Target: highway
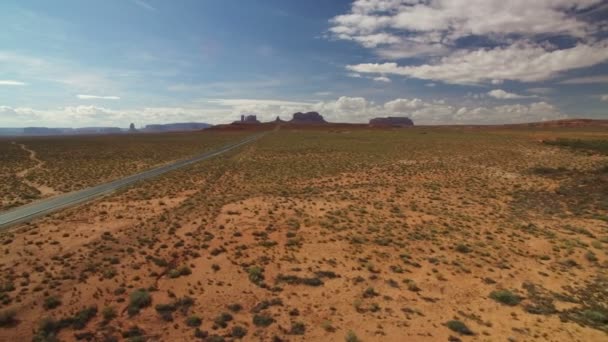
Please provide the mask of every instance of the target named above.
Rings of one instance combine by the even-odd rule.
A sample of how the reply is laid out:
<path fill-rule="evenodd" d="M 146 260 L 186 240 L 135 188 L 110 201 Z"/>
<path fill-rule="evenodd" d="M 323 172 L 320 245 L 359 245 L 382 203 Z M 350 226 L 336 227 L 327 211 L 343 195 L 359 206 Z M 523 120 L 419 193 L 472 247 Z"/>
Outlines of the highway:
<path fill-rule="evenodd" d="M 202 154 L 194 157 L 151 169 L 146 171 L 92 187 L 48 198 L 0 213 L 0 231 L 16 224 L 23 223 L 38 217 L 69 207 L 86 202 L 128 186 L 136 182 L 152 178 L 177 169 L 211 158 L 252 142 L 261 137 L 265 133 L 261 133 L 245 138 L 245 139 Z"/>

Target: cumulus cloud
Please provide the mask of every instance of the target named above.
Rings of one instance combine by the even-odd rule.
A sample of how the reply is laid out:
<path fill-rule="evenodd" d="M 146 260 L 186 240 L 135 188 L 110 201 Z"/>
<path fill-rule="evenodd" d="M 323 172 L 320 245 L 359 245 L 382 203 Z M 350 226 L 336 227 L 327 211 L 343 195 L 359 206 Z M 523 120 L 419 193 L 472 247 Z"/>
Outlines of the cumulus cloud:
<path fill-rule="evenodd" d="M 75 96 L 80 99 L 89 100 L 101 99 L 102 100 L 120 100 L 120 97 L 116 96 L 103 96 L 93 95 L 79 94 Z"/>
<path fill-rule="evenodd" d="M 282 106 L 280 105 L 295 106 L 305 106 L 311 104 L 307 102 L 293 101 L 278 100 L 266 99 L 208 99 L 207 102 L 221 105 L 226 106 L 238 106 L 259 105 Z"/>
<path fill-rule="evenodd" d="M 504 47 L 500 47 L 470 51 L 464 50 L 458 51 L 449 56 L 441 58 L 437 63 L 411 66 L 401 66 L 394 62 L 382 63 L 366 63 L 346 66 L 349 71 L 360 73 L 393 74 L 422 79 L 441 81 L 448 83 L 473 84 L 504 80 L 510 80 L 526 82 L 542 81 L 552 78 L 567 70 L 591 66 L 608 59 L 608 42 L 597 43 L 592 45 L 580 44 L 568 49 L 549 51 L 539 45 L 524 42 Z"/>
<path fill-rule="evenodd" d="M 538 96 L 533 95 L 529 95 L 529 96 L 512 93 L 506 91 L 501 89 L 496 89 L 489 91 L 487 94 L 492 97 L 498 99 L 518 99 L 533 98 Z"/>
<path fill-rule="evenodd" d="M 0 80 L 0 86 L 24 86 L 28 84 L 20 81 L 8 80 Z"/>
<path fill-rule="evenodd" d="M 334 101 L 323 101 L 314 105 L 309 109 L 318 111 L 329 121 L 367 122 L 371 118 L 381 116 L 407 116 L 413 119 L 416 124 L 489 124 L 518 123 L 551 120 L 564 118 L 567 116 L 551 104 L 542 101 L 533 103 L 527 105 L 517 104 L 490 107 L 482 106 L 463 107 L 447 103 L 442 100 L 429 102 L 418 98 L 400 98 L 389 101 L 383 104 L 375 104 L 362 97 L 349 97 L 343 96 Z"/>
<path fill-rule="evenodd" d="M 365 63 L 347 66 L 349 70 L 360 74 L 367 73 L 392 74 L 456 84 L 501 83 L 506 80 L 533 82 L 547 80 L 558 76 L 565 71 L 592 66 L 608 60 L 608 42 L 602 34 L 604 22 L 588 20 L 581 13 L 595 9 L 602 5 L 602 0 L 539 0 L 533 1 L 515 0 L 506 2 L 502 0 L 357 0 L 352 4 L 349 12 L 330 19 L 329 35 L 334 39 L 349 40 L 373 50 L 380 58 L 397 60 L 414 56 L 434 57 L 419 65 L 388 63 Z M 567 37 L 573 44 L 560 46 L 551 43 L 549 37 Z M 473 38 L 478 43 L 466 45 L 462 42 L 464 38 Z"/>
<path fill-rule="evenodd" d="M 368 122 L 371 118 L 381 116 L 407 116 L 413 119 L 416 124 L 492 124 L 528 122 L 557 119 L 567 117 L 551 104 L 543 101 L 526 104 L 515 104 L 489 107 L 485 106 L 469 106 L 465 107 L 448 103 L 444 100 L 427 101 L 417 98 L 399 98 L 379 104 L 362 97 L 342 96 L 334 100 L 326 100 L 313 103 L 307 102 L 275 100 L 221 99 L 203 103 L 196 107 L 149 107 L 122 109 L 114 109 L 92 105 L 69 106 L 50 109 L 36 109 L 25 107 L 0 106 L 0 117 L 4 126 L 11 127 L 37 126 L 46 125 L 55 127 L 94 126 L 115 126 L 126 127 L 131 121 L 141 125 L 155 123 L 164 123 L 189 121 L 206 122 L 214 124 L 227 123 L 236 120 L 242 114 L 256 114 L 261 121 L 272 121 L 278 116 L 284 119 L 290 119 L 292 114 L 299 111 L 319 111 L 329 122 Z"/>
<path fill-rule="evenodd" d="M 0 106 L 0 116 L 3 126 L 10 127 L 44 126 L 55 127 L 113 126 L 127 127 L 130 122 L 141 124 L 164 123 L 192 121 L 219 123 L 226 121 L 230 113 L 226 111 L 220 111 L 207 108 L 161 107 L 148 107 L 117 110 L 93 105 L 82 105 L 78 106 L 70 106 L 48 109 L 37 109 L 26 107 L 20 107 Z"/>
<path fill-rule="evenodd" d="M 506 3 L 501 0 L 357 0 L 352 4 L 350 12 L 330 19 L 331 26 L 329 32 L 336 38 L 356 41 L 367 47 L 375 47 L 379 45 L 398 44 L 409 41 L 416 41 L 420 43 L 449 45 L 458 39 L 469 36 L 487 36 L 495 40 L 501 41 L 513 35 L 528 37 L 550 34 L 558 34 L 581 38 L 598 31 L 598 26 L 575 15 L 577 11 L 588 9 L 602 2 L 602 0 L 540 0 L 532 1 L 516 0 Z"/>

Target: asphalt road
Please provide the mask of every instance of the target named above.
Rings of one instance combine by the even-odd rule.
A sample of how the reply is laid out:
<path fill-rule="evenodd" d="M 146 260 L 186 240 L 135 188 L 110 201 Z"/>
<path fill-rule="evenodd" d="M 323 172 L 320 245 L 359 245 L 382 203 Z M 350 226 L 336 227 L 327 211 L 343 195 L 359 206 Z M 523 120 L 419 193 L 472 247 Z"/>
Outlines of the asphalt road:
<path fill-rule="evenodd" d="M 65 208 L 79 204 L 110 193 L 121 188 L 128 186 L 136 182 L 154 177 L 213 157 L 229 151 L 254 141 L 261 137 L 263 133 L 246 138 L 239 142 L 227 145 L 215 150 L 210 151 L 189 159 L 178 161 L 170 164 L 155 168 L 117 180 L 85 189 L 56 196 L 42 200 L 0 213 L 0 231 L 16 224 L 26 222 L 30 220 Z"/>

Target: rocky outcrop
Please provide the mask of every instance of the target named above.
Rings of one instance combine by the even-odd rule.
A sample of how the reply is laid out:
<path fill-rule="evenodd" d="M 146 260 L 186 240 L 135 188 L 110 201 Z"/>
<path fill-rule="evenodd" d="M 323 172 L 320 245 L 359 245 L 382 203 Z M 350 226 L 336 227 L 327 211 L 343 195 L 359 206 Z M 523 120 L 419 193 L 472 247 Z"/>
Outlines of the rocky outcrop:
<path fill-rule="evenodd" d="M 241 117 L 240 121 L 236 121 L 232 123 L 254 124 L 258 124 L 261 122 L 258 120 L 256 115 L 241 115 Z"/>
<path fill-rule="evenodd" d="M 374 118 L 369 121 L 370 126 L 383 126 L 402 127 L 413 126 L 414 124 L 410 118 L 406 117 L 377 117 L 379 118 Z"/>
<path fill-rule="evenodd" d="M 321 115 L 317 112 L 311 112 L 303 113 L 299 112 L 293 114 L 293 118 L 289 121 L 290 123 L 301 124 L 323 124 L 327 123 Z"/>

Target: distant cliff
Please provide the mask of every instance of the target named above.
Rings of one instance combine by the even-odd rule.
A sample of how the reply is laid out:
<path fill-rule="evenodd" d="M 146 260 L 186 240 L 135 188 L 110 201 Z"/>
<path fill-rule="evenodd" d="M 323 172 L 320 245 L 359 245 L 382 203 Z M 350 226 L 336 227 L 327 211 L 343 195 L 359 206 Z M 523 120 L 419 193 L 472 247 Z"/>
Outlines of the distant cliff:
<path fill-rule="evenodd" d="M 290 123 L 301 124 L 322 124 L 327 123 L 321 115 L 317 112 L 311 112 L 303 113 L 299 112 L 293 114 L 293 118 L 288 122 Z"/>
<path fill-rule="evenodd" d="M 369 121 L 369 125 L 374 126 L 389 126 L 400 127 L 413 126 L 414 124 L 410 118 L 406 117 L 377 117 L 379 118 L 374 118 Z"/>
<path fill-rule="evenodd" d="M 212 125 L 205 123 L 201 123 L 191 122 L 189 123 L 181 123 L 159 124 L 152 124 L 148 125 L 142 130 L 145 132 L 166 132 L 187 131 L 196 131 L 208 128 L 212 126 Z"/>

